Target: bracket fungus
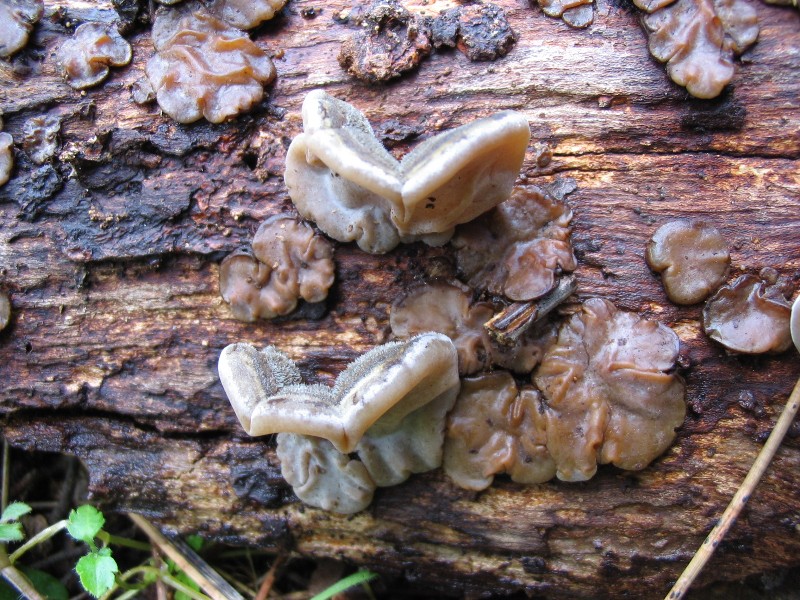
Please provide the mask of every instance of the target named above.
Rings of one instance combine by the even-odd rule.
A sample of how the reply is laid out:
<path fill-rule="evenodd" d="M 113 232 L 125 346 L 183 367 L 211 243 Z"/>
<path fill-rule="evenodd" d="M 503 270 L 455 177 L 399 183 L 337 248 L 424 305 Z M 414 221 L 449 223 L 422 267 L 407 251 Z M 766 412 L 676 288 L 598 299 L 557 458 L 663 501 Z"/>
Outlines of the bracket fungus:
<path fill-rule="evenodd" d="M 191 4 L 175 9 L 159 9 L 153 25 L 152 38 L 156 52 L 147 62 L 146 73 L 156 93 L 156 98 L 163 111 L 180 123 L 191 123 L 203 117 L 213 123 L 219 123 L 251 108 L 263 98 L 264 86 L 275 78 L 276 72 L 271 59 L 241 31 L 213 16 L 202 7 Z"/>
<path fill-rule="evenodd" d="M 392 304 L 390 315 L 390 325 L 394 335 L 403 340 L 427 331 L 435 331 L 446 335 L 453 341 L 458 353 L 459 372 L 463 375 L 475 373 L 495 365 L 521 373 L 528 373 L 540 362 L 545 350 L 555 339 L 555 326 L 545 322 L 527 331 L 515 345 L 501 346 L 492 340 L 484 325 L 494 314 L 494 307 L 488 302 L 470 303 L 470 294 L 461 287 L 442 281 L 415 287 Z"/>
<path fill-rule="evenodd" d="M 352 106 L 317 90 L 307 95 L 302 108 L 304 131 L 293 140 L 287 152 L 285 179 L 290 196 L 301 215 L 317 223 L 321 230 L 338 241 L 356 241 L 363 250 L 374 253 L 386 253 L 402 241 L 422 240 L 432 244 L 444 244 L 452 234 L 455 225 L 469 221 L 503 201 L 509 196 L 522 164 L 530 135 L 527 118 L 513 111 L 504 111 L 427 139 L 399 162 L 380 144 L 364 115 Z"/>
<path fill-rule="evenodd" d="M 80 90 L 92 87 L 99 84 L 108 76 L 111 66 L 117 67 L 126 65 L 131 62 L 132 52 L 130 44 L 120 35 L 115 26 L 101 23 L 84 23 L 77 28 L 72 38 L 64 42 L 58 50 L 56 58 L 64 78 L 71 87 Z"/>
<path fill-rule="evenodd" d="M 578 266 L 570 241 L 572 212 L 566 204 L 541 188 L 533 186 L 515 189 L 510 198 L 479 219 L 460 227 L 451 243 L 455 247 L 458 267 L 470 287 L 486 290 L 495 295 L 503 295 L 515 301 L 533 300 L 547 294 L 556 285 L 556 276 L 563 271 L 572 271 Z"/>
<path fill-rule="evenodd" d="M 585 28 L 592 24 L 594 17 L 594 9 L 593 0 L 538 0 L 538 4 L 547 16 L 558 18 L 559 17 L 568 25 L 574 28 Z"/>
<path fill-rule="evenodd" d="M 529 484 L 548 481 L 556 475 L 556 466 L 547 449 L 547 435 L 539 408 L 541 397 L 539 392 L 529 386 L 519 390 L 512 376 L 506 372 L 499 371 L 463 380 L 458 399 L 448 418 L 444 449 L 443 470 L 460 487 L 473 490 L 482 490 L 490 486 L 496 474 L 508 473 L 513 481 Z"/>
<path fill-rule="evenodd" d="M 27 44 L 29 36 L 35 24 L 42 16 L 44 9 L 43 0 L 4 0 L 0 5 L 0 57 L 6 58 L 20 50 Z"/>
<path fill-rule="evenodd" d="M 790 330 L 791 305 L 787 300 L 787 290 L 773 278 L 767 280 L 748 274 L 739 277 L 729 284 L 722 287 L 708 301 L 703 311 L 703 326 L 707 335 L 731 351 L 750 354 L 783 352 L 792 345 Z"/>
<path fill-rule="evenodd" d="M 209 7 L 209 11 L 216 16 L 236 28 L 246 30 L 252 29 L 264 22 L 271 19 L 283 8 L 287 0 L 215 0 Z"/>
<path fill-rule="evenodd" d="M 459 387 L 456 350 L 448 337 L 430 332 L 404 342 L 394 342 L 377 347 L 361 356 L 339 375 L 333 387 L 303 384 L 299 370 L 288 357 L 272 346 L 259 351 L 247 344 L 233 344 L 224 349 L 219 360 L 220 380 L 243 427 L 251 436 L 278 433 L 278 452 L 284 476 L 304 503 L 343 513 L 357 512 L 368 505 L 376 486 L 396 485 L 413 473 L 431 470 L 441 464 L 445 416 L 455 400 Z M 357 460 L 348 453 L 357 453 Z"/>
<path fill-rule="evenodd" d="M 640 470 L 662 453 L 671 443 L 685 416 L 684 383 L 673 371 L 679 351 L 679 339 L 673 331 L 660 323 L 618 310 L 607 300 L 592 298 L 583 303 L 581 310 L 561 326 L 557 343 L 549 348 L 534 375 L 534 380 L 544 397 L 541 414 L 547 434 L 547 448 L 556 465 L 558 478 L 567 481 L 582 481 L 593 477 L 598 464 L 611 463 L 625 470 Z"/>
<path fill-rule="evenodd" d="M 259 318 L 268 319 L 287 315 L 296 309 L 299 298 L 311 303 L 324 301 L 334 280 L 333 248 L 329 242 L 315 233 L 311 227 L 288 215 L 277 215 L 266 220 L 259 227 L 252 241 L 252 253 L 247 251 L 237 251 L 226 257 L 220 265 L 220 292 L 224 300 L 230 304 L 234 317 L 244 321 L 253 321 Z"/>
<path fill-rule="evenodd" d="M 4 132 L 0 132 L 0 186 L 4 185 L 10 178 L 13 167 L 13 139 L 11 135 Z"/>
<path fill-rule="evenodd" d="M 677 220 L 668 222 L 657 229 L 648 242 L 645 256 L 647 264 L 655 271 L 661 273 L 662 282 L 669 299 L 677 304 L 688 305 L 703 301 L 725 281 L 730 263 L 730 256 L 727 243 L 718 230 L 706 222 L 698 221 Z"/>
<path fill-rule="evenodd" d="M 51 159 L 59 149 L 59 135 L 61 128 L 61 118 L 51 115 L 41 115 L 27 120 L 23 127 L 22 147 L 34 163 L 43 164 Z"/>
<path fill-rule="evenodd" d="M 758 17 L 754 8 L 745 0 L 633 0 L 637 7 L 648 13 L 642 19 L 642 24 L 647 34 L 650 53 L 659 61 L 666 63 L 667 73 L 674 82 L 685 87 L 693 96 L 704 99 L 715 98 L 731 80 L 734 73 L 733 57 L 743 52 L 756 41 L 759 33 Z"/>

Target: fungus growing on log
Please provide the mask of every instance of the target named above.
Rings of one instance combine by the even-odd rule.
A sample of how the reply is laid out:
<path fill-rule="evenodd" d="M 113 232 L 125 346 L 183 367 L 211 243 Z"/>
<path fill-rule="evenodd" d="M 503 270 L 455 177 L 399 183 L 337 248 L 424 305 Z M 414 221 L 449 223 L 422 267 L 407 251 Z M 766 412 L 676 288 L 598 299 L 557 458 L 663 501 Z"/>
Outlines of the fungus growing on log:
<path fill-rule="evenodd" d="M 358 512 L 369 504 L 375 487 L 399 484 L 412 473 L 427 471 L 441 465 L 445 417 L 455 401 L 459 387 L 456 350 L 448 338 L 440 334 L 428 333 L 404 342 L 393 342 L 373 349 L 354 361 L 337 379 L 333 387 L 303 384 L 299 370 L 289 358 L 271 346 L 259 351 L 247 344 L 234 344 L 224 348 L 219 361 L 220 380 L 242 425 L 251 436 L 278 432 L 278 452 L 284 476 L 300 499 L 309 504 L 343 513 Z"/>
<path fill-rule="evenodd" d="M 77 28 L 72 38 L 64 42 L 58 50 L 56 58 L 64 78 L 71 87 L 81 90 L 97 85 L 109 75 L 111 65 L 117 67 L 126 65 L 131 61 L 132 53 L 130 44 L 120 35 L 115 26 L 101 23 L 84 23 Z"/>
<path fill-rule="evenodd" d="M 223 260 L 220 267 L 220 291 L 223 298 L 230 306 L 235 318 L 245 321 L 253 321 L 259 318 L 268 319 L 287 315 L 296 309 L 299 298 L 311 303 L 324 301 L 334 280 L 333 248 L 329 242 L 315 233 L 311 227 L 288 215 L 278 215 L 268 219 L 260 225 L 252 241 L 252 253 L 245 251 L 234 252 Z"/>
<path fill-rule="evenodd" d="M 502 8 L 492 3 L 487 3 L 458 7 L 458 25 L 455 46 L 472 61 L 483 61 L 492 60 L 506 55 L 516 41 L 517 37 L 510 25 Z"/>
<path fill-rule="evenodd" d="M 0 57 L 6 58 L 20 50 L 27 44 L 29 36 L 36 22 L 41 18 L 44 8 L 43 0 L 4 0 L 0 5 Z"/>
<path fill-rule="evenodd" d="M 460 487 L 473 490 L 482 490 L 490 486 L 496 474 L 507 473 L 516 482 L 530 484 L 548 481 L 556 475 L 556 466 L 547 449 L 547 434 L 544 421 L 539 409 L 541 397 L 538 391 L 530 387 L 519 390 L 511 375 L 506 372 L 499 371 L 464 380 L 454 408 L 448 416 L 443 459 L 443 471 Z"/>
<path fill-rule="evenodd" d="M 4 185 L 10 178 L 13 167 L 13 139 L 11 135 L 4 132 L 0 132 L 0 186 Z"/>
<path fill-rule="evenodd" d="M 8 325 L 10 321 L 11 315 L 11 303 L 9 298 L 7 294 L 0 292 L 0 331 L 4 330 Z"/>
<path fill-rule="evenodd" d="M 625 470 L 639 470 L 645 467 L 670 445 L 685 416 L 684 383 L 673 371 L 679 350 L 679 339 L 671 329 L 659 323 L 617 309 L 611 302 L 598 298 L 592 298 L 583 303 L 581 310 L 561 326 L 557 343 L 549 348 L 534 375 L 534 381 L 544 396 L 540 414 L 547 434 L 547 449 L 556 464 L 558 478 L 567 481 L 580 481 L 592 478 L 599 464 L 611 463 Z"/>
<path fill-rule="evenodd" d="M 594 17 L 594 6 L 592 0 L 538 0 L 538 4 L 547 16 L 558 18 L 559 17 L 568 25 L 575 28 L 585 28 L 592 24 Z"/>
<path fill-rule="evenodd" d="M 732 352 L 752 354 L 767 353 L 778 353 L 787 350 L 792 344 L 790 329 L 791 306 L 787 299 L 785 288 L 774 280 L 766 281 L 760 277 L 748 274 L 739 277 L 729 284 L 722 287 L 707 303 L 703 311 L 703 326 L 706 334 Z"/>
<path fill-rule="evenodd" d="M 650 53 L 659 61 L 666 63 L 667 73 L 674 82 L 684 87 L 694 96 L 705 99 L 717 97 L 734 75 L 733 56 L 740 54 L 756 41 L 759 33 L 758 17 L 754 8 L 744 0 L 634 0 L 635 5 L 649 13 L 642 18 L 642 24 L 647 34 Z"/>
<path fill-rule="evenodd" d="M 655 271 L 661 273 L 662 282 L 669 299 L 677 304 L 688 305 L 703 301 L 725 281 L 730 263 L 730 256 L 727 243 L 718 230 L 709 224 L 701 221 L 678 220 L 669 222 L 658 228 L 648 242 L 645 256 L 647 264 Z"/>
<path fill-rule="evenodd" d="M 248 30 L 256 27 L 262 23 L 273 18 L 278 11 L 285 5 L 287 0 L 215 0 L 209 7 L 210 12 L 230 25 L 239 29 Z"/>
<path fill-rule="evenodd" d="M 191 123 L 203 117 L 213 123 L 219 123 L 251 108 L 263 98 L 263 86 L 275 79 L 275 68 L 270 58 L 242 32 L 208 13 L 204 8 L 192 4 L 175 9 L 160 9 L 156 16 L 152 30 L 152 39 L 156 52 L 146 64 L 146 73 L 156 93 L 156 98 L 163 111 L 180 123 Z"/>
<path fill-rule="evenodd" d="M 412 14 L 395 0 L 377 0 L 354 20 L 359 29 L 342 44 L 338 58 L 340 65 L 351 75 L 362 80 L 372 82 L 384 81 L 398 77 L 407 71 L 414 69 L 431 50 L 431 43 L 428 27 L 424 20 Z"/>
<path fill-rule="evenodd" d="M 43 164 L 51 159 L 59 149 L 59 135 L 61 127 L 61 118 L 51 115 L 41 115 L 27 120 L 23 127 L 23 134 L 22 147 L 34 163 Z"/>
<path fill-rule="evenodd" d="M 482 217 L 459 228 L 451 243 L 455 248 L 458 267 L 470 287 L 487 291 L 496 295 L 503 295 L 515 301 L 533 300 L 546 294 L 555 287 L 557 275 L 564 271 L 572 271 L 578 266 L 570 242 L 572 212 L 566 204 L 537 186 L 516 187 L 510 198 Z"/>
<path fill-rule="evenodd" d="M 494 365 L 522 373 L 528 373 L 540 362 L 545 350 L 555 339 L 555 326 L 549 323 L 543 323 L 525 333 L 518 342 L 511 346 L 501 346 L 493 341 L 483 325 L 495 314 L 492 304 L 487 302 L 470 303 L 470 294 L 461 287 L 441 281 L 430 284 L 417 286 L 393 304 L 390 315 L 390 324 L 394 335 L 403 340 L 427 331 L 435 331 L 446 335 L 453 341 L 458 353 L 459 372 L 463 375 L 473 374 Z"/>
<path fill-rule="evenodd" d="M 504 111 L 427 139 L 399 162 L 379 143 L 365 117 L 353 107 L 318 90 L 308 93 L 302 108 L 304 131 L 293 140 L 287 152 L 285 179 L 290 196 L 301 215 L 317 223 L 321 230 L 338 241 L 356 241 L 363 250 L 375 253 L 386 253 L 400 242 L 421 240 L 431 244 L 444 244 L 457 224 L 469 221 L 503 201 L 509 196 L 522 163 L 530 135 L 527 119 L 517 112 Z"/>

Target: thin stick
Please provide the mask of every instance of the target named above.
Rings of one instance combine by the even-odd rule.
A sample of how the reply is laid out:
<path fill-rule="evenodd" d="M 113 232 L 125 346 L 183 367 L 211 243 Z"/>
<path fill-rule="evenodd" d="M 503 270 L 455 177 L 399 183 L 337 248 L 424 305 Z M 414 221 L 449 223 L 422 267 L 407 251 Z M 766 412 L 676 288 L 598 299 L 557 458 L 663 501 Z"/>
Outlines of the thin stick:
<path fill-rule="evenodd" d="M 284 555 L 278 555 L 273 562 L 262 583 L 254 600 L 265 600 L 267 599 L 274 584 L 277 578 L 277 572 L 282 566 L 285 561 Z"/>
<path fill-rule="evenodd" d="M 798 380 L 774 428 L 742 484 L 716 525 L 709 534 L 664 600 L 678 600 L 684 597 L 689 588 L 730 528 L 749 499 L 753 491 L 770 463 L 794 419 L 800 405 L 800 380 Z"/>

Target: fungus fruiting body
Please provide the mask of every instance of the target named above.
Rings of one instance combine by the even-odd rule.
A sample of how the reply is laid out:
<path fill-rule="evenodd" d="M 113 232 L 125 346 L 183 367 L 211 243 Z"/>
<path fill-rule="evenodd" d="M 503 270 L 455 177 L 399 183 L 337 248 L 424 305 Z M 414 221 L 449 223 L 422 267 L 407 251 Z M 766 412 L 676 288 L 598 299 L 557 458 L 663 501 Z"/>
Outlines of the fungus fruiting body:
<path fill-rule="evenodd" d="M 59 135 L 61 127 L 61 119 L 51 115 L 41 115 L 30 119 L 24 124 L 22 144 L 23 148 L 33 162 L 37 164 L 42 164 L 50 160 L 58 150 L 59 144 Z"/>
<path fill-rule="evenodd" d="M 719 290 L 708 301 L 703 311 L 703 324 L 706 334 L 729 350 L 735 352 L 753 354 L 769 352 L 775 353 L 784 351 L 791 346 L 790 321 L 791 307 L 784 294 L 784 288 L 754 275 L 747 274 L 739 277 Z"/>
<path fill-rule="evenodd" d="M 679 339 L 672 330 L 661 324 L 617 309 L 607 300 L 592 298 L 584 302 L 581 310 L 562 325 L 557 342 L 549 348 L 534 374 L 534 381 L 545 397 L 540 409 L 547 435 L 547 448 L 557 467 L 557 478 L 568 481 L 581 481 L 592 477 L 599 464 L 611 463 L 623 469 L 636 470 L 644 468 L 670 445 L 685 416 L 684 383 L 673 372 L 679 349 Z"/>
<path fill-rule="evenodd" d="M 254 28 L 266 21 L 272 19 L 281 8 L 285 5 L 287 0 L 214 0 L 209 7 L 210 12 L 234 27 L 245 30 Z"/>
<path fill-rule="evenodd" d="M 430 470 L 441 464 L 445 416 L 455 400 L 459 387 L 456 349 L 444 335 L 429 333 L 401 342 L 393 342 L 373 349 L 352 363 L 337 379 L 333 387 L 303 384 L 299 370 L 288 357 L 271 346 L 259 351 L 247 344 L 234 344 L 224 349 L 219 360 L 220 380 L 242 425 L 251 436 L 278 432 L 278 452 L 284 476 L 301 499 L 308 504 L 344 513 L 358 512 L 369 504 L 375 487 L 398 484 L 412 473 Z"/>
<path fill-rule="evenodd" d="M 11 303 L 7 294 L 0 292 L 0 331 L 4 330 L 8 325 L 10 321 L 11 315 Z"/>
<path fill-rule="evenodd" d="M 537 390 L 527 387 L 520 391 L 509 373 L 498 371 L 492 373 L 464 380 L 455 406 L 448 418 L 444 450 L 443 467 L 445 473 L 459 486 L 467 489 L 481 490 L 490 486 L 496 474 L 508 473 L 514 481 L 521 483 L 540 483 L 552 479 L 556 473 L 556 466 L 547 449 L 547 432 L 539 409 L 540 395 Z"/>
<path fill-rule="evenodd" d="M 539 5 L 545 14 L 551 17 L 560 17 L 568 25 L 575 28 L 584 28 L 589 26 L 593 22 L 594 16 L 594 8 L 592 0 L 538 0 Z"/>
<path fill-rule="evenodd" d="M 126 65 L 131 61 L 132 55 L 131 46 L 119 33 L 113 25 L 98 23 L 84 23 L 77 28 L 72 38 L 64 42 L 59 49 L 56 58 L 64 78 L 70 86 L 76 89 L 85 89 L 99 84 L 109 75 L 111 65 L 117 67 Z"/>
<path fill-rule="evenodd" d="M 279 215 L 268 219 L 259 227 L 252 241 L 252 251 L 237 251 L 225 258 L 220 267 L 220 292 L 224 300 L 230 304 L 234 317 L 241 320 L 270 319 L 288 314 L 295 310 L 300 299 L 313 303 L 323 301 L 334 280 L 333 248 L 329 242 L 315 233 L 311 227 L 288 215 Z"/>
<path fill-rule="evenodd" d="M 517 37 L 510 25 L 502 8 L 492 3 L 482 3 L 473 5 L 458 7 L 458 25 L 456 37 L 456 47 L 471 60 L 476 61 L 493 60 L 508 53 L 516 41 Z"/>
<path fill-rule="evenodd" d="M 520 301 L 537 299 L 552 290 L 559 272 L 575 270 L 577 264 L 570 241 L 572 211 L 563 203 L 541 188 L 530 186 L 516 188 L 510 198 L 482 217 L 459 228 L 451 243 L 457 250 L 456 256 L 459 269 L 469 286 Z"/>
<path fill-rule="evenodd" d="M 213 123 L 219 123 L 251 108 L 263 98 L 263 86 L 275 79 L 275 69 L 271 59 L 241 31 L 213 16 L 203 8 L 191 4 L 177 9 L 161 9 L 157 15 L 152 30 L 152 38 L 156 53 L 146 64 L 146 73 L 156 93 L 156 98 L 163 111 L 180 123 L 191 123 L 203 117 Z"/>
<path fill-rule="evenodd" d="M 29 36 L 36 22 L 41 18 L 44 8 L 43 0 L 4 0 L 0 5 L 0 57 L 6 58 L 20 50 L 27 44 Z"/>
<path fill-rule="evenodd" d="M 505 111 L 429 138 L 398 162 L 380 144 L 366 119 L 357 109 L 320 91 L 308 93 L 303 105 L 304 131 L 293 140 L 287 153 L 285 179 L 292 201 L 303 216 L 314 221 L 327 234 L 340 241 L 356 241 L 363 250 L 375 253 L 385 253 L 402 241 L 422 240 L 432 244 L 443 244 L 452 234 L 455 225 L 469 221 L 503 201 L 509 196 L 522 163 L 530 135 L 527 119 L 517 112 Z"/>
<path fill-rule="evenodd" d="M 13 139 L 11 135 L 4 132 L 0 132 L 0 186 L 4 185 L 10 178 L 13 167 Z"/>
<path fill-rule="evenodd" d="M 684 87 L 694 96 L 705 99 L 717 97 L 734 75 L 733 54 L 740 54 L 757 40 L 759 32 L 758 19 L 755 10 L 744 0 L 635 0 L 635 4 L 647 13 L 641 20 L 647 34 L 650 53 L 659 61 L 666 63 L 667 73 L 674 82 Z"/>
<path fill-rule="evenodd" d="M 657 229 L 647 244 L 646 260 L 651 269 L 660 273 L 665 290 L 670 300 L 678 304 L 688 305 L 703 301 L 725 281 L 730 263 L 730 256 L 726 242 L 717 229 L 706 222 L 680 220 L 669 222 Z"/>

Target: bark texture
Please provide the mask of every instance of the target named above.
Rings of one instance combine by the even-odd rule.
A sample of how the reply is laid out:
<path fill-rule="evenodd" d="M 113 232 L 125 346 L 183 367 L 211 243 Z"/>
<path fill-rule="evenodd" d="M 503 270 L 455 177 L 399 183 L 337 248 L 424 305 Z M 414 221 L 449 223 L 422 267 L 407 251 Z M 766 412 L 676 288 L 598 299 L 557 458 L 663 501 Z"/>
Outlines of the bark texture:
<path fill-rule="evenodd" d="M 354 32 L 340 14 L 350 3 L 292 0 L 278 18 L 254 31 L 252 38 L 275 56 L 278 78 L 258 110 L 224 124 L 178 125 L 154 105 L 133 103 L 130 92 L 153 49 L 146 24 L 134 19 L 126 36 L 134 46 L 134 60 L 99 87 L 80 94 L 61 81 L 54 68 L 54 50 L 81 21 L 116 19 L 110 3 L 50 2 L 28 48 L 0 66 L 0 107 L 17 147 L 12 181 L 0 189 L 0 290 L 10 293 L 13 321 L 0 335 L 0 401 L 4 434 L 16 447 L 76 454 L 90 469 L 92 498 L 107 507 L 142 512 L 169 531 L 195 532 L 230 543 L 291 548 L 303 554 L 343 558 L 442 593 L 519 591 L 551 597 L 659 597 L 666 593 L 743 478 L 800 372 L 796 352 L 764 357 L 731 357 L 702 334 L 700 308 L 673 306 L 642 257 L 647 239 L 659 225 L 675 218 L 704 218 L 715 224 L 731 244 L 732 276 L 770 265 L 797 282 L 800 277 L 800 53 L 800 12 L 758 3 L 762 26 L 760 41 L 743 56 L 732 85 L 712 102 L 691 99 L 648 54 L 636 11 L 626 0 L 599 0 L 594 25 L 576 31 L 521 0 L 498 0 L 519 39 L 507 56 L 492 62 L 471 62 L 457 50 L 438 50 L 414 72 L 388 84 L 368 85 L 352 80 L 336 62 L 341 42 Z M 578 298 L 596 295 L 670 325 L 679 334 L 690 409 L 674 446 L 642 473 L 626 473 L 604 466 L 589 483 L 522 486 L 500 477 L 486 493 L 458 490 L 439 470 L 379 491 L 371 508 L 351 518 L 302 507 L 281 478 L 272 439 L 249 439 L 242 433 L 218 380 L 215 363 L 223 346 L 235 341 L 277 345 L 299 362 L 307 379 L 329 383 L 351 358 L 388 338 L 388 306 L 407 288 L 453 260 L 450 247 L 403 246 L 384 256 L 369 256 L 351 245 L 336 245 L 337 279 L 322 317 L 250 324 L 233 320 L 217 289 L 221 257 L 249 242 L 261 219 L 292 208 L 281 176 L 286 147 L 301 128 L 299 109 L 305 92 L 318 87 L 361 108 L 398 156 L 429 135 L 506 107 L 522 111 L 531 119 L 533 138 L 553 145 L 553 161 L 540 169 L 531 150 L 521 177 L 533 182 L 572 177 L 579 187 L 568 199 L 575 212 L 573 240 L 578 258 Z M 800 442 L 796 428 L 701 581 L 734 580 L 753 573 L 800 564 Z M 57 157 L 41 166 L 31 163 L 20 142 L 26 120 L 46 113 L 62 119 Z M 437 11 L 451 2 L 404 2 L 413 11 Z"/>

